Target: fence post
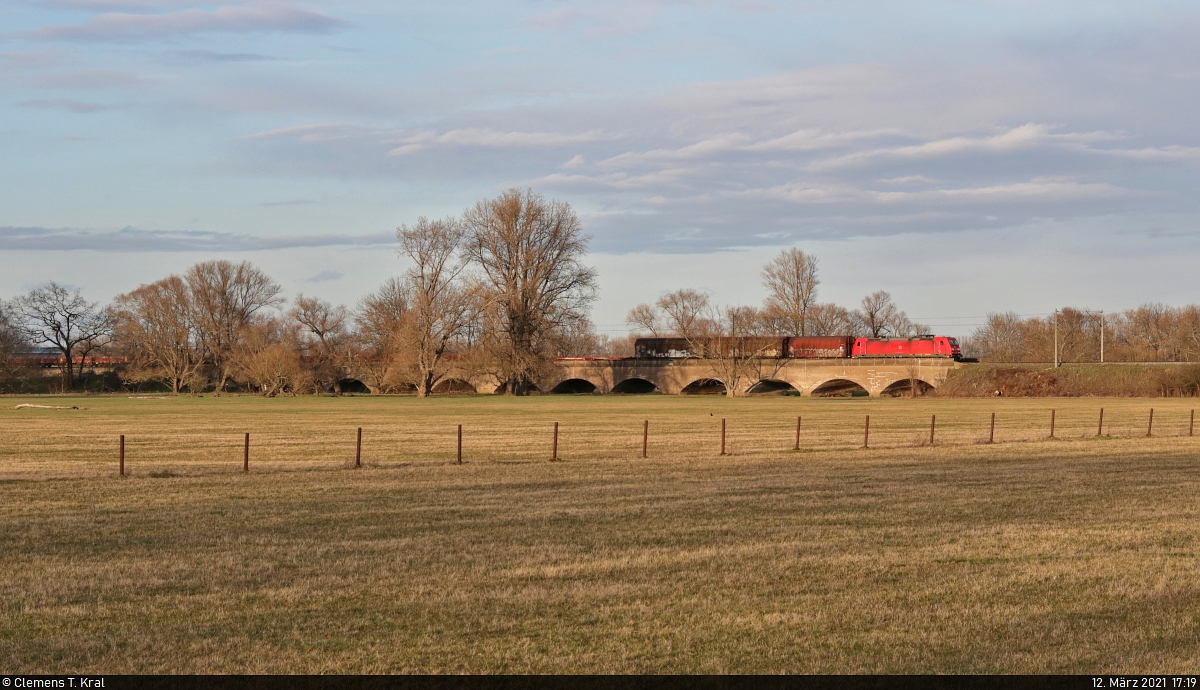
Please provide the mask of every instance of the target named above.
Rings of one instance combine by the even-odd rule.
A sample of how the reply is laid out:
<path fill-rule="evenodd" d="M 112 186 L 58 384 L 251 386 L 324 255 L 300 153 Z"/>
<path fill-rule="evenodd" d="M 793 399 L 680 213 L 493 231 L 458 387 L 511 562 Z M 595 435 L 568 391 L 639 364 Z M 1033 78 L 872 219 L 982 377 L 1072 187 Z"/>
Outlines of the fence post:
<path fill-rule="evenodd" d="M 559 423 L 555 421 L 554 426 L 553 438 L 552 453 L 552 461 L 557 461 L 558 434 L 559 428 Z"/>
<path fill-rule="evenodd" d="M 802 419 L 801 416 L 797 416 L 797 421 L 794 450 L 800 450 L 800 441 L 801 423 Z"/>
<path fill-rule="evenodd" d="M 994 412 L 991 415 L 991 419 L 989 435 L 989 439 L 988 443 L 990 444 L 994 443 L 994 439 L 995 419 L 996 416 Z"/>
<path fill-rule="evenodd" d="M 1100 408 L 1099 422 L 1098 426 L 1097 437 L 1102 436 L 1103 425 L 1104 413 L 1104 408 Z"/>
<path fill-rule="evenodd" d="M 355 466 L 357 468 L 361 467 L 361 458 L 362 436 L 362 429 L 361 427 L 357 429 L 356 453 Z"/>
<path fill-rule="evenodd" d="M 462 426 L 460 423 L 457 428 L 457 464 L 462 464 Z"/>
<path fill-rule="evenodd" d="M 722 418 L 721 423 L 721 448 L 720 455 L 722 456 L 726 455 L 726 419 Z"/>
<path fill-rule="evenodd" d="M 1154 409 L 1150 408 L 1148 427 L 1147 436 L 1148 438 L 1152 436 L 1153 419 L 1154 415 Z"/>
<path fill-rule="evenodd" d="M 864 438 L 864 442 L 863 449 L 869 448 L 869 415 L 865 415 Z"/>
<path fill-rule="evenodd" d="M 119 476 L 125 476 L 124 470 L 125 460 L 125 436 L 122 434 L 119 439 Z"/>
<path fill-rule="evenodd" d="M 647 459 L 648 447 L 648 420 L 644 420 L 643 435 L 643 440 L 642 457 Z"/>
<path fill-rule="evenodd" d="M 243 468 L 243 472 L 248 473 L 249 467 L 249 461 L 250 434 L 245 432 L 244 443 Z"/>
<path fill-rule="evenodd" d="M 1052 410 L 1051 416 L 1050 431 L 1050 438 L 1055 438 L 1055 426 L 1056 410 Z"/>
<path fill-rule="evenodd" d="M 929 443 L 931 446 L 934 445 L 935 437 L 936 415 L 932 415 L 931 417 L 930 436 Z"/>

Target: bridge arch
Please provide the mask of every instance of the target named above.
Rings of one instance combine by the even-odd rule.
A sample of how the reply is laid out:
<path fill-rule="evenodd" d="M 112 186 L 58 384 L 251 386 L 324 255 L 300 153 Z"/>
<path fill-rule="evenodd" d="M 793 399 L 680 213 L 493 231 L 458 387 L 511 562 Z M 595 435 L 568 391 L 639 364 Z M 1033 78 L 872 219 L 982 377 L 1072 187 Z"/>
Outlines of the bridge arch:
<path fill-rule="evenodd" d="M 353 378 L 346 378 L 338 381 L 336 388 L 337 392 L 344 394 L 370 394 L 372 392 L 368 386 L 360 380 Z"/>
<path fill-rule="evenodd" d="M 902 378 L 895 381 L 883 389 L 880 393 L 881 396 L 893 397 L 922 396 L 934 389 L 934 386 L 924 380 L 916 378 Z"/>
<path fill-rule="evenodd" d="M 725 395 L 727 391 L 725 383 L 715 378 L 699 378 L 684 386 L 680 393 L 686 395 Z"/>
<path fill-rule="evenodd" d="M 435 394 L 472 394 L 477 393 L 477 388 L 469 382 L 465 380 L 457 378 L 448 378 L 443 379 L 433 386 L 432 391 Z"/>
<path fill-rule="evenodd" d="M 869 390 L 858 382 L 844 378 L 828 379 L 810 390 L 810 397 L 855 397 L 869 395 Z"/>
<path fill-rule="evenodd" d="M 569 378 L 560 382 L 549 391 L 552 394 L 590 394 L 594 393 L 598 390 L 598 386 L 594 383 L 584 378 Z"/>
<path fill-rule="evenodd" d="M 777 379 L 764 379 L 755 383 L 747 389 L 747 395 L 785 395 L 790 393 L 795 394 L 799 392 L 797 388 L 789 382 Z"/>
<path fill-rule="evenodd" d="M 631 377 L 620 382 L 614 385 L 611 392 L 617 394 L 647 394 L 656 392 L 660 392 L 659 386 L 653 382 L 647 379 L 638 377 Z"/>

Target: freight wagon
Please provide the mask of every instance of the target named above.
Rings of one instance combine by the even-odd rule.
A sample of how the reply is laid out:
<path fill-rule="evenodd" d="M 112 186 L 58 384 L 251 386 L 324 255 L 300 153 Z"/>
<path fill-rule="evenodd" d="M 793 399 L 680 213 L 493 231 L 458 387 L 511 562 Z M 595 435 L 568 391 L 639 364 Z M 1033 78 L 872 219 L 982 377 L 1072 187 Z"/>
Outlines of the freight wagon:
<path fill-rule="evenodd" d="M 955 338 L 944 336 L 922 336 L 914 338 L 855 338 L 851 336 L 815 336 L 811 337 L 756 336 L 739 338 L 721 337 L 688 339 L 684 338 L 640 338 L 635 341 L 635 358 L 746 357 L 757 357 L 767 359 L 838 359 L 864 357 L 947 357 L 957 360 L 961 359 L 961 351 Z"/>

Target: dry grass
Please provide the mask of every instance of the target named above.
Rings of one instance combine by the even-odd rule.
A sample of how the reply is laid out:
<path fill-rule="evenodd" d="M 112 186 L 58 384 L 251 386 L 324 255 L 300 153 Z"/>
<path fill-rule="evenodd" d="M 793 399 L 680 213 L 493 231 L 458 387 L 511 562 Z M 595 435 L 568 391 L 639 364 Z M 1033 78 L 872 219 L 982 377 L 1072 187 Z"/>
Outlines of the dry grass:
<path fill-rule="evenodd" d="M 1147 400 L 841 400 L 614 397 L 551 398 L 165 399 L 2 399 L 0 403 L 79 404 L 83 410 L 0 410 L 0 581 L 0 665 L 12 672 L 1124 672 L 1191 672 L 1200 667 L 1200 591 L 1198 569 L 1200 438 L 1186 438 L 1189 400 L 1154 400 L 1156 438 L 1145 439 Z M 117 433 L 128 434 L 130 479 L 114 478 Z M 254 432 L 251 475 L 239 474 L 241 432 Z M 347 470 L 359 425 L 364 426 L 364 470 Z M 452 465 L 456 424 L 465 424 L 467 465 Z M 552 422 L 561 421 L 560 463 L 547 463 Z M 651 419 L 651 459 L 639 460 L 641 420 Z M 731 457 L 717 457 L 721 417 L 728 418 Z M 796 414 L 804 416 L 803 453 L 791 452 Z M 872 415 L 872 450 L 860 450 L 863 415 Z M 992 410 L 997 411 L 997 445 L 981 445 Z M 1103 404 L 1110 438 L 1094 439 L 1097 410 Z M 930 414 L 938 414 L 938 446 L 926 447 Z M 1057 440 L 1047 440 L 1050 408 L 1057 408 Z"/>

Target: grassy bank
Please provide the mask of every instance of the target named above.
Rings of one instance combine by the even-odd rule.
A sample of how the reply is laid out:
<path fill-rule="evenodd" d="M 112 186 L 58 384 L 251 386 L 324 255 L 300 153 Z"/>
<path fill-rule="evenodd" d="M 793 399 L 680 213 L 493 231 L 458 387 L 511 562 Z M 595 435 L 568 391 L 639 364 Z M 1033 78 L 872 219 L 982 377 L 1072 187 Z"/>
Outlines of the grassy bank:
<path fill-rule="evenodd" d="M 1049 365 L 993 364 L 973 364 L 953 371 L 947 382 L 935 392 L 940 397 L 992 397 L 999 392 L 1008 397 L 1052 397 L 1075 396 L 1110 397 L 1194 397 L 1200 394 L 1200 364 L 1068 364 L 1055 368 Z"/>

